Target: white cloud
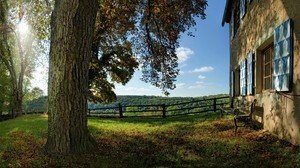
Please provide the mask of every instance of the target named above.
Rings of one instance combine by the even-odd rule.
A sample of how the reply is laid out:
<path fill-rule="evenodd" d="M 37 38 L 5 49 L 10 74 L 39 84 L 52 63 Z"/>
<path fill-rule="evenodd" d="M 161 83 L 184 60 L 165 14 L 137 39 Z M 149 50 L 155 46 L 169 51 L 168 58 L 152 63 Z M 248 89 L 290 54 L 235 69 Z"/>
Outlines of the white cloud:
<path fill-rule="evenodd" d="M 132 92 L 136 92 L 140 93 L 149 92 L 151 89 L 146 88 L 142 87 L 139 88 L 135 87 L 129 87 L 127 88 L 123 88 L 127 91 Z"/>
<path fill-rule="evenodd" d="M 202 81 L 196 81 L 194 85 L 189 86 L 188 89 L 203 89 L 207 87 L 207 85 Z"/>
<path fill-rule="evenodd" d="M 162 95 L 161 91 L 157 88 L 153 86 L 145 87 L 126 86 L 120 85 L 118 85 L 120 84 L 116 85 L 116 87 L 115 91 L 117 95 L 153 95 L 158 96 Z"/>
<path fill-rule="evenodd" d="M 180 47 L 176 49 L 176 53 L 178 57 L 178 63 L 182 63 L 186 61 L 190 56 L 194 54 L 194 51 L 189 48 Z"/>
<path fill-rule="evenodd" d="M 206 77 L 202 75 L 200 75 L 199 74 L 198 79 L 205 79 Z"/>
<path fill-rule="evenodd" d="M 193 85 L 188 87 L 188 89 L 195 89 L 204 88 L 206 86 L 199 84 L 197 85 Z"/>
<path fill-rule="evenodd" d="M 206 67 L 197 68 L 192 71 L 189 72 L 193 72 L 196 73 L 203 72 L 209 72 L 214 70 L 215 69 L 211 66 L 204 66 Z"/>
<path fill-rule="evenodd" d="M 187 84 L 183 83 L 178 83 L 177 85 L 176 83 L 176 87 L 177 89 L 182 88 Z"/>

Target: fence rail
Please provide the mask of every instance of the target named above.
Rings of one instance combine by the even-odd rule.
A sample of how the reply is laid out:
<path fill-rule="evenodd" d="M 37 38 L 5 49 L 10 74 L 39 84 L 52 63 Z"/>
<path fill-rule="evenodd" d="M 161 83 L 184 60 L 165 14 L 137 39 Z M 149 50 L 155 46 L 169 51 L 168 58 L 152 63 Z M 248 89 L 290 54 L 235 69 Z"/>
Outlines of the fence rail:
<path fill-rule="evenodd" d="M 225 105 L 229 105 L 229 96 L 225 96 L 223 97 L 219 97 L 207 99 L 197 100 L 192 101 L 173 104 L 160 104 L 148 105 L 150 104 L 144 105 L 122 105 L 121 103 L 117 104 L 113 107 L 105 107 L 89 109 L 88 112 L 88 116 L 107 117 L 139 117 L 137 116 L 146 117 L 162 117 L 164 118 L 168 116 L 185 115 L 214 112 L 220 111 L 220 106 Z"/>

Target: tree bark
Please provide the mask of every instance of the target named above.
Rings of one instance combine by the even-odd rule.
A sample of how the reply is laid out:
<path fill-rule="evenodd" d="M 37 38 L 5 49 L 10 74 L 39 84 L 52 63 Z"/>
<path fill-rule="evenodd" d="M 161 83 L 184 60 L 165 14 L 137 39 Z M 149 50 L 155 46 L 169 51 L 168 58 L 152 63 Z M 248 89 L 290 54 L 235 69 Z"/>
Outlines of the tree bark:
<path fill-rule="evenodd" d="M 48 137 L 45 149 L 48 154 L 61 155 L 80 153 L 87 151 L 94 147 L 94 140 L 89 133 L 87 125 L 87 114 L 88 108 L 87 104 L 88 86 L 88 67 L 90 58 L 92 53 L 91 51 L 93 35 L 95 27 L 95 20 L 98 8 L 98 4 L 97 0 L 56 0 L 54 9 L 51 20 L 51 41 L 49 65 L 48 101 Z"/>

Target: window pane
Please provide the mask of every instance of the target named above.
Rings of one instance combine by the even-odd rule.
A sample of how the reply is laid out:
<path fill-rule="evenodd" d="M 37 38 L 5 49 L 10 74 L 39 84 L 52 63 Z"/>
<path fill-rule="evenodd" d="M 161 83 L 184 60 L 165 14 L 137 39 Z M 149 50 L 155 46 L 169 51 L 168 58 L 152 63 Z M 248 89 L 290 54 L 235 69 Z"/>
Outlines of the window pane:
<path fill-rule="evenodd" d="M 265 61 L 266 63 L 270 61 L 270 50 L 267 50 L 265 54 Z"/>
<path fill-rule="evenodd" d="M 270 81 L 271 81 L 269 77 L 267 78 L 265 78 L 265 82 L 264 85 L 265 83 L 264 89 L 270 89 L 271 88 L 271 84 Z"/>
<path fill-rule="evenodd" d="M 266 64 L 265 69 L 265 76 L 269 76 L 271 74 L 270 71 L 270 64 Z"/>

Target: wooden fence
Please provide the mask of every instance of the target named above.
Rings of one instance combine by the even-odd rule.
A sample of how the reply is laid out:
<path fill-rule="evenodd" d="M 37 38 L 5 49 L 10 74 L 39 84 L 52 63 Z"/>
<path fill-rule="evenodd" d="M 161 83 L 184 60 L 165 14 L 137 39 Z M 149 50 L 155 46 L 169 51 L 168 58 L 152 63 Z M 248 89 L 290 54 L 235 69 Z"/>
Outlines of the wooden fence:
<path fill-rule="evenodd" d="M 228 95 L 223 97 L 219 97 L 192 101 L 173 104 L 167 104 L 145 105 L 128 105 L 116 104 L 110 107 L 97 108 L 89 109 L 88 112 L 88 116 L 107 117 L 121 117 L 119 118 L 128 117 L 160 117 L 164 118 L 168 116 L 186 115 L 190 115 L 202 113 L 207 113 L 220 111 L 220 105 L 229 105 L 230 99 Z"/>

